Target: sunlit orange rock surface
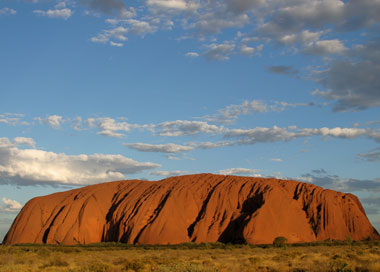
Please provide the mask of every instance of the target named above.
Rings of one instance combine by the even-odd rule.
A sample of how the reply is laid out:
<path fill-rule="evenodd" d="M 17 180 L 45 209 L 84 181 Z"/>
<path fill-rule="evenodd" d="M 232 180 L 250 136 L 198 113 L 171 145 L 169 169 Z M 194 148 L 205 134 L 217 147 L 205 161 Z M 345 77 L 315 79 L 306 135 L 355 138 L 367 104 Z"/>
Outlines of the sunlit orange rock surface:
<path fill-rule="evenodd" d="M 157 182 L 134 180 L 112 182 L 95 185 L 32 199 L 24 207 L 15 220 L 4 240 L 3 244 L 32 243 L 63 244 L 85 244 L 110 241 L 140 244 L 171 244 L 187 242 L 243 242 L 255 244 L 272 243 L 275 237 L 284 236 L 291 242 L 308 242 L 330 239 L 345 240 L 348 236 L 355 240 L 372 239 L 380 239 L 379 235 L 369 222 L 360 202 L 356 196 L 325 189 L 314 185 L 296 181 L 206 174 L 199 174 L 167 178 Z"/>

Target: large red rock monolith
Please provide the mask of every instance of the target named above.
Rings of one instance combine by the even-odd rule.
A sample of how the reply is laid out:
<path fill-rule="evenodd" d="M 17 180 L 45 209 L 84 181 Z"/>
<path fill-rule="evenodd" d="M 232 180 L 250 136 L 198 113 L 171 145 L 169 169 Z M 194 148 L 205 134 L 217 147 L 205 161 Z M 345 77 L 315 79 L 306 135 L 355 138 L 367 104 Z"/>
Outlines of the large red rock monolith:
<path fill-rule="evenodd" d="M 292 243 L 330 240 L 344 240 L 349 237 L 355 240 L 380 239 L 379 235 L 370 223 L 360 202 L 356 196 L 322 188 L 311 184 L 288 180 L 284 180 L 204 174 L 173 177 L 156 182 L 136 180 L 119 181 L 100 184 L 32 199 L 23 208 L 14 221 L 3 242 L 5 244 L 32 243 L 63 244 L 85 244 L 103 242 L 118 242 L 140 244 L 173 244 L 187 242 L 222 242 L 262 244 L 272 243 L 275 237 L 284 236 Z"/>

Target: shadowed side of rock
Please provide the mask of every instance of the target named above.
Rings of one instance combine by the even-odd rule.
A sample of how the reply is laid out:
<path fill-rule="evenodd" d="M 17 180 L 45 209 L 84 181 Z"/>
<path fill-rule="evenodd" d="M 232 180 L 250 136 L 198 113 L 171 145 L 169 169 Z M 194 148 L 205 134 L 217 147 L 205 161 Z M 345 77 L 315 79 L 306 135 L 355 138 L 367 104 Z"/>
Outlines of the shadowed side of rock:
<path fill-rule="evenodd" d="M 330 240 L 345 240 L 348 236 L 355 240 L 380 239 L 379 235 L 369 222 L 357 197 L 351 194 L 346 194 L 295 181 L 204 174 L 168 178 L 155 182 L 133 180 L 113 182 L 89 186 L 83 188 L 32 199 L 23 208 L 12 225 L 4 240 L 4 244 L 31 243 L 64 244 L 85 244 L 101 242 L 119 242 L 139 244 L 173 244 L 187 242 L 214 242 L 251 243 L 255 244 L 272 243 L 275 237 L 284 236 L 292 243 Z"/>

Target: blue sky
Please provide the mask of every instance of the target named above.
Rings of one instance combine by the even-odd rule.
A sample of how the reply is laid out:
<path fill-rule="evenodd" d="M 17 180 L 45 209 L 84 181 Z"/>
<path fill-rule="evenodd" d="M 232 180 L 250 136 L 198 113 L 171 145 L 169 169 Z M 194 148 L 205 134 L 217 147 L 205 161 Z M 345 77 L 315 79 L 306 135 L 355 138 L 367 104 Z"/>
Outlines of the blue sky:
<path fill-rule="evenodd" d="M 286 0 L 280 1 L 258 0 L 154 0 L 138 1 L 104 0 L 53 1 L 45 0 L 0 0 L 0 158 L 0 241 L 20 209 L 32 197 L 112 180 L 139 179 L 158 180 L 168 176 L 196 173 L 213 173 L 294 179 L 357 195 L 361 200 L 372 223 L 380 230 L 380 76 L 380 2 L 376 0 Z"/>

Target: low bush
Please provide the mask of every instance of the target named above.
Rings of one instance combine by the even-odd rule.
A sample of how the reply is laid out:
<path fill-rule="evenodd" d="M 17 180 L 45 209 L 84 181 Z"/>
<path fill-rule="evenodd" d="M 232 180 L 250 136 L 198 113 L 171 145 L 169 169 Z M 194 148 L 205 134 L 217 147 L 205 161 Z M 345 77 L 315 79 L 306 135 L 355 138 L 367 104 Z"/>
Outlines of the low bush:
<path fill-rule="evenodd" d="M 273 245 L 276 247 L 285 247 L 287 245 L 288 241 L 286 237 L 280 236 L 278 237 L 276 237 L 273 242 Z"/>

